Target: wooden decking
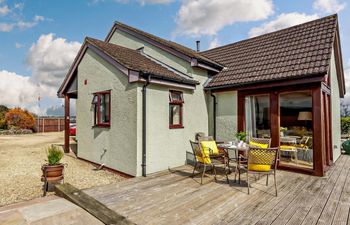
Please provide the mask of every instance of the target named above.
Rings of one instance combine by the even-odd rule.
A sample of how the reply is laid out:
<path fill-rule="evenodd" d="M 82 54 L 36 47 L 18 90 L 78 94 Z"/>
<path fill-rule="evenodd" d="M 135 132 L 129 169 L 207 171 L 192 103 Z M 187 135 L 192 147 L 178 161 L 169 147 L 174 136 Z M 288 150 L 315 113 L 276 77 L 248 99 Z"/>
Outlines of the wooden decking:
<path fill-rule="evenodd" d="M 252 184 L 251 194 L 247 196 L 247 188 L 242 185 L 233 182 L 234 175 L 230 175 L 231 183 L 227 184 L 223 175 L 216 184 L 211 177 L 205 178 L 205 185 L 200 185 L 200 176 L 193 179 L 189 177 L 192 171 L 192 167 L 188 166 L 157 174 L 144 178 L 134 178 L 115 184 L 84 190 L 84 192 L 104 204 L 108 207 L 136 224 L 150 224 L 154 225 L 165 224 L 256 224 L 263 225 L 267 224 L 280 225 L 288 224 L 293 225 L 301 224 L 306 225 L 322 224 L 327 225 L 350 224 L 349 216 L 350 202 L 350 156 L 341 156 L 334 166 L 328 171 L 326 177 L 316 177 L 278 170 L 278 183 L 279 193 L 278 198 L 274 196 L 273 180 L 271 176 L 269 187 L 265 187 L 265 177 Z M 86 211 L 62 198 L 54 197 L 49 197 L 0 208 L 0 224 L 58 224 L 81 224 L 86 225 L 102 223 Z"/>
<path fill-rule="evenodd" d="M 193 179 L 189 177 L 192 167 L 183 167 L 164 173 L 157 174 L 149 177 L 132 179 L 121 183 L 90 189 L 85 192 L 105 204 L 113 210 L 138 224 L 264 224 L 271 224 L 278 225 L 289 224 L 293 225 L 298 224 L 310 225 L 315 224 L 350 224 L 349 218 L 350 198 L 350 156 L 341 156 L 325 177 L 316 177 L 283 171 L 278 171 L 278 197 L 274 197 L 273 180 L 271 176 L 269 186 L 265 187 L 265 177 L 252 184 L 251 194 L 247 196 L 247 190 L 244 186 L 244 181 L 241 186 L 233 182 L 234 175 L 230 175 L 231 181 L 229 186 L 226 182 L 224 177 L 219 177 L 217 184 L 210 178 L 205 179 L 207 184 L 199 185 L 200 177 Z"/>

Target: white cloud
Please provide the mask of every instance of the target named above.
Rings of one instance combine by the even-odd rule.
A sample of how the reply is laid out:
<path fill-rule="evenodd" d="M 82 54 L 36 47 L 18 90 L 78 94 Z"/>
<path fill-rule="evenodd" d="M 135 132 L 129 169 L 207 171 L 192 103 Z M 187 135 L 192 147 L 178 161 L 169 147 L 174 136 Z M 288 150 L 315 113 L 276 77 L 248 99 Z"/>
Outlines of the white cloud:
<path fill-rule="evenodd" d="M 29 67 L 32 71 L 32 80 L 37 83 L 46 88 L 50 96 L 55 96 L 58 89 L 62 81 L 74 59 L 81 45 L 79 42 L 69 42 L 65 39 L 61 38 L 57 38 L 51 33 L 49 34 L 40 36 L 37 42 L 32 45 L 29 51 L 26 61 Z"/>
<path fill-rule="evenodd" d="M 6 23 L 0 23 L 0 32 L 9 32 L 13 30 L 14 26 L 14 24 Z"/>
<path fill-rule="evenodd" d="M 46 35 L 41 35 L 36 43 L 33 44 L 30 49 L 27 58 L 27 63 L 32 72 L 32 76 L 25 76 L 4 70 L 0 71 L 0 76 L 1 80 L 0 85 L 0 103 L 12 107 L 20 107 L 25 108 L 33 112 L 44 116 L 48 110 L 42 106 L 39 109 L 38 102 L 38 95 L 42 97 L 44 102 L 56 105 L 58 101 L 56 93 L 61 83 L 76 55 L 81 45 L 79 42 L 69 42 L 62 38 L 57 38 L 52 34 L 48 34 Z"/>
<path fill-rule="evenodd" d="M 177 27 L 173 35 L 201 36 L 199 35 L 214 35 L 225 26 L 240 22 L 258 21 L 259 20 L 266 19 L 269 15 L 273 14 L 273 2 L 270 0 L 217 0 L 183 0 L 183 1 L 176 18 Z"/>
<path fill-rule="evenodd" d="M 113 2 L 125 4 L 134 2 L 138 2 L 141 6 L 148 4 L 168 4 L 175 1 L 176 0 L 112 0 Z M 106 2 L 106 0 L 92 0 L 87 4 L 90 5 L 95 5 L 101 3 Z"/>
<path fill-rule="evenodd" d="M 344 9 L 346 4 L 344 3 L 340 3 L 336 0 L 316 0 L 313 4 L 313 8 L 321 12 L 329 13 L 337 13 Z"/>
<path fill-rule="evenodd" d="M 16 3 L 14 6 L 15 10 L 16 9 L 22 10 L 24 7 L 24 3 Z"/>
<path fill-rule="evenodd" d="M 311 15 L 308 15 L 303 13 L 294 12 L 290 13 L 283 13 L 279 15 L 276 19 L 269 22 L 263 23 L 261 26 L 252 28 L 249 32 L 249 36 L 252 37 L 260 35 L 278 30 L 292 26 L 303 23 L 309 21 L 317 19 L 319 17 L 315 14 Z"/>
<path fill-rule="evenodd" d="M 20 20 L 16 22 L 6 23 L 0 23 L 0 32 L 9 32 L 13 30 L 15 28 L 17 28 L 21 30 L 25 30 L 31 28 L 35 26 L 40 22 L 47 20 L 47 19 L 42 16 L 36 15 L 33 19 L 32 21 L 26 21 Z"/>
<path fill-rule="evenodd" d="M 34 19 L 32 20 L 35 22 L 40 22 L 45 20 L 45 18 L 44 17 L 39 15 L 35 15 Z"/>
<path fill-rule="evenodd" d="M 348 105 L 350 105 L 350 59 L 349 59 L 347 64 L 345 68 L 344 69 L 345 82 L 346 90 L 346 96 L 345 94 L 343 102 Z"/>
<path fill-rule="evenodd" d="M 16 41 L 15 46 L 17 49 L 24 47 L 24 45 L 17 42 Z"/>
<path fill-rule="evenodd" d="M 174 1 L 175 0 L 138 0 L 138 1 L 141 5 L 150 4 L 168 4 Z"/>
<path fill-rule="evenodd" d="M 16 24 L 17 27 L 21 30 L 23 30 L 31 28 L 35 26 L 40 22 L 45 20 L 45 18 L 44 17 L 39 15 L 35 15 L 32 21 L 18 21 Z"/>
<path fill-rule="evenodd" d="M 4 16 L 8 14 L 10 11 L 9 7 L 6 5 L 1 7 L 0 8 L 0 16 Z"/>
<path fill-rule="evenodd" d="M 213 38 L 209 43 L 209 45 L 208 49 L 210 49 L 218 47 L 221 45 L 219 42 L 217 37 Z"/>
<path fill-rule="evenodd" d="M 0 73 L 1 80 L 0 85 L 0 95 L 1 93 L 0 104 L 6 105 L 10 107 L 14 107 L 18 106 L 27 108 L 31 105 L 37 101 L 37 98 L 40 91 L 39 86 L 34 83 L 30 81 L 30 77 L 26 76 L 19 75 L 15 73 L 4 70 L 3 69 Z"/>

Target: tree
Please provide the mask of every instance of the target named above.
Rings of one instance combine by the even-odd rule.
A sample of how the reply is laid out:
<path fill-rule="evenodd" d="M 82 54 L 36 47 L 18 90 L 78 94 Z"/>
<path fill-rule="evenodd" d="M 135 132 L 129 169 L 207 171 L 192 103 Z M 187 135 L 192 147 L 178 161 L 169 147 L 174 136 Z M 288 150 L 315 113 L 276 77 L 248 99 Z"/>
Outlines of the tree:
<path fill-rule="evenodd" d="M 349 117 L 350 115 L 350 108 L 349 108 L 350 106 L 342 102 L 341 103 L 340 105 L 341 117 Z"/>
<path fill-rule="evenodd" d="M 9 110 L 9 108 L 3 105 L 0 105 L 0 129 L 6 129 L 7 127 L 7 122 L 5 116 L 5 115 Z"/>
<path fill-rule="evenodd" d="M 30 129 L 32 129 L 33 130 L 35 126 L 35 117 L 29 112 L 20 108 L 13 108 L 15 109 L 10 109 L 5 115 L 5 117 L 7 121 L 7 126 L 10 128 Z"/>

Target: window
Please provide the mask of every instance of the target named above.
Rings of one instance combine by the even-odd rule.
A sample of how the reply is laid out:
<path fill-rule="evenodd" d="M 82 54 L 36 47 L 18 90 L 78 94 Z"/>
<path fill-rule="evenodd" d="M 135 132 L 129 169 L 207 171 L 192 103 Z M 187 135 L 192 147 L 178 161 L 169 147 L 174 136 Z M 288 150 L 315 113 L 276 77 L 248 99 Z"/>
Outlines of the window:
<path fill-rule="evenodd" d="M 245 112 L 246 130 L 249 136 L 249 137 L 266 138 L 270 138 L 271 134 L 270 129 L 270 97 L 267 93 L 262 95 L 250 95 L 245 97 Z"/>
<path fill-rule="evenodd" d="M 174 91 L 170 91 L 169 96 L 169 128 L 173 129 L 176 128 L 183 128 L 183 117 L 182 119 L 183 111 L 183 102 L 184 104 L 183 96 L 182 92 Z"/>
<path fill-rule="evenodd" d="M 110 91 L 106 91 L 102 92 L 94 93 L 92 104 L 94 108 L 94 125 L 97 126 L 110 126 Z"/>

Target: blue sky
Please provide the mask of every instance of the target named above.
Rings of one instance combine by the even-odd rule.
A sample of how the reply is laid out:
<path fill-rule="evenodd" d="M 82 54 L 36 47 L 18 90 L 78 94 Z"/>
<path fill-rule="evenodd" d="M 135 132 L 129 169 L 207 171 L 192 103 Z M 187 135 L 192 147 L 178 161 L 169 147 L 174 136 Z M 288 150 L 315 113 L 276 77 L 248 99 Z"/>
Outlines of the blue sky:
<path fill-rule="evenodd" d="M 66 0 L 57 1 L 29 0 L 20 1 L 0 0 L 0 95 L 0 104 L 5 104 L 11 107 L 18 106 L 25 107 L 37 113 L 45 114 L 47 108 L 54 106 L 49 112 L 61 109 L 61 101 L 55 97 L 55 93 L 81 44 L 86 36 L 102 39 L 106 36 L 114 21 L 119 21 L 141 29 L 166 39 L 172 40 L 194 49 L 196 40 L 201 40 L 201 49 L 223 45 L 328 15 L 338 12 L 340 27 L 344 66 L 345 72 L 349 76 L 350 52 L 350 1 L 342 0 L 226 0 L 92 0 L 85 1 L 79 0 L 70 1 Z M 36 104 L 39 93 L 42 99 L 40 109 Z"/>

